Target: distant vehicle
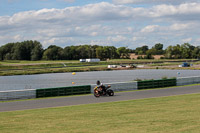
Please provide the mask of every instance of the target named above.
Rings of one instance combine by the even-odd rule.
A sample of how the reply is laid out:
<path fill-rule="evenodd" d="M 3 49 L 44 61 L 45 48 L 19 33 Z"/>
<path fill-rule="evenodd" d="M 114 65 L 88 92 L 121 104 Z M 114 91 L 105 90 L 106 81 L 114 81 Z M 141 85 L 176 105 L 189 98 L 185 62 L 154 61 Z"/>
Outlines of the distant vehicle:
<path fill-rule="evenodd" d="M 92 59 L 86 59 L 86 62 L 100 62 L 100 59 L 96 58 Z"/>
<path fill-rule="evenodd" d="M 108 65 L 108 68 L 117 68 L 117 65 Z"/>
<path fill-rule="evenodd" d="M 81 59 L 78 61 L 82 62 L 86 62 L 86 59 Z"/>
<path fill-rule="evenodd" d="M 190 67 L 190 63 L 185 62 L 180 65 L 178 66 L 181 67 Z"/>
<path fill-rule="evenodd" d="M 83 62 L 100 62 L 100 59 L 96 58 L 92 58 L 94 59 L 81 59 L 78 61 Z"/>

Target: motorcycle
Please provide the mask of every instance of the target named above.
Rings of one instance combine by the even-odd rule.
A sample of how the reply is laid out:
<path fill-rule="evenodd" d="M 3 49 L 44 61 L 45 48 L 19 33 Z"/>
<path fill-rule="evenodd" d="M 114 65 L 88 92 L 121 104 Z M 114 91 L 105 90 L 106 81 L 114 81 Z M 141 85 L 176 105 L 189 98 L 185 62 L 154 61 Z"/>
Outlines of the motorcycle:
<path fill-rule="evenodd" d="M 112 89 L 108 89 L 112 86 L 108 85 L 106 88 L 104 85 L 105 89 L 103 89 L 101 85 L 100 87 L 96 86 L 94 89 L 94 96 L 97 98 L 101 96 L 108 96 L 106 95 L 110 96 L 114 96 L 114 91 Z"/>

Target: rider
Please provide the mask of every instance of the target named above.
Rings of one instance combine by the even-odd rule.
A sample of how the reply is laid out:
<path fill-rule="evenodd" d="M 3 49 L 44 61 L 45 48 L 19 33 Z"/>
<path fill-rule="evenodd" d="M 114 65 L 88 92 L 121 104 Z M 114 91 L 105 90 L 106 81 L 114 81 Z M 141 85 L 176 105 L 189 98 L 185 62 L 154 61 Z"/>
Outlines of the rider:
<path fill-rule="evenodd" d="M 102 91 L 104 95 L 106 92 L 106 87 L 98 80 L 97 79 L 97 83 L 96 83 L 98 88 L 102 88 Z"/>

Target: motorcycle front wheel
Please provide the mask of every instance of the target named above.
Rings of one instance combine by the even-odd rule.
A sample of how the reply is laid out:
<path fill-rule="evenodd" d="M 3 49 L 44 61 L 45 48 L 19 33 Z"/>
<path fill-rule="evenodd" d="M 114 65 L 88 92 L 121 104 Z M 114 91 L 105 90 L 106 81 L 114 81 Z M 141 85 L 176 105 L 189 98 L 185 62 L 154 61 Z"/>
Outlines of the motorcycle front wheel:
<path fill-rule="evenodd" d="M 94 96 L 97 98 L 101 96 L 100 95 L 98 92 L 94 92 Z"/>

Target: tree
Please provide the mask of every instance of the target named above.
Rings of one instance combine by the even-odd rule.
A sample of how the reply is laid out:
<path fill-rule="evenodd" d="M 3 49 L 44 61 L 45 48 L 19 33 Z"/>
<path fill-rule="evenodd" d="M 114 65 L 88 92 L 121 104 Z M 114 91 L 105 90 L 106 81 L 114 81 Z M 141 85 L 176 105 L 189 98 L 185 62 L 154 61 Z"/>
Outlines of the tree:
<path fill-rule="evenodd" d="M 25 50 L 27 50 L 24 44 L 22 43 L 18 43 L 14 45 L 16 46 L 13 47 L 14 51 L 12 57 L 13 60 L 27 60 L 29 58 L 27 54 L 27 51 Z"/>
<path fill-rule="evenodd" d="M 113 47 L 115 46 L 110 46 L 108 47 L 109 51 L 109 57 L 110 59 L 114 59 L 119 58 L 119 56 L 117 52 L 117 48 Z"/>
<path fill-rule="evenodd" d="M 12 57 L 12 54 L 13 48 L 15 44 L 13 43 L 9 43 L 0 47 L 0 60 L 5 60 L 9 59 L 9 61 Z"/>
<path fill-rule="evenodd" d="M 127 58 L 125 59 L 130 58 L 129 53 L 129 49 L 126 47 L 121 47 L 117 49 L 117 52 L 121 59 L 122 58 Z"/>
<path fill-rule="evenodd" d="M 137 56 L 138 55 L 142 55 L 146 54 L 147 50 L 149 50 L 148 46 L 145 45 L 145 46 L 140 47 L 136 48 L 135 52 Z"/>
<path fill-rule="evenodd" d="M 188 43 L 184 43 L 183 45 L 182 43 L 180 50 L 181 48 L 181 54 L 182 52 L 181 57 L 187 59 L 192 58 L 192 51 L 193 51 L 195 47 L 191 45 Z"/>
<path fill-rule="evenodd" d="M 171 45 L 167 47 L 165 54 L 165 58 L 170 59 L 173 57 L 173 45 L 172 47 Z"/>
<path fill-rule="evenodd" d="M 63 58 L 63 49 L 60 47 L 53 45 L 50 46 L 45 50 L 43 55 L 43 59 L 48 60 L 62 60 Z"/>
<path fill-rule="evenodd" d="M 157 55 L 157 50 L 154 48 L 152 48 L 146 51 L 146 55 Z"/>
<path fill-rule="evenodd" d="M 34 43 L 34 47 L 31 51 L 31 60 L 35 61 L 36 60 L 41 60 L 43 53 L 43 48 L 41 44 L 39 42 L 35 41 Z"/>
<path fill-rule="evenodd" d="M 177 45 L 172 47 L 173 51 L 172 50 L 173 58 L 178 59 L 182 58 L 181 55 L 182 55 L 181 52 L 181 47 L 178 43 Z"/>
<path fill-rule="evenodd" d="M 105 59 L 104 56 L 104 50 L 103 46 L 98 46 L 100 47 L 96 48 L 96 57 L 100 59 Z"/>
<path fill-rule="evenodd" d="M 163 48 L 163 44 L 159 43 L 158 43 L 154 45 L 155 46 L 151 48 L 154 49 L 155 49 L 155 53 L 152 54 L 155 55 L 162 55 L 164 53 Z"/>
<path fill-rule="evenodd" d="M 198 47 L 195 47 L 192 53 L 192 58 L 200 59 L 200 46 L 196 46 Z"/>
<path fill-rule="evenodd" d="M 163 48 L 163 44 L 159 43 L 155 44 L 154 48 L 157 50 L 162 50 Z"/>

